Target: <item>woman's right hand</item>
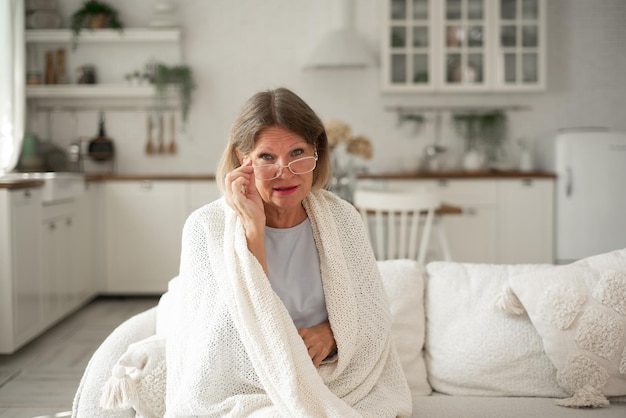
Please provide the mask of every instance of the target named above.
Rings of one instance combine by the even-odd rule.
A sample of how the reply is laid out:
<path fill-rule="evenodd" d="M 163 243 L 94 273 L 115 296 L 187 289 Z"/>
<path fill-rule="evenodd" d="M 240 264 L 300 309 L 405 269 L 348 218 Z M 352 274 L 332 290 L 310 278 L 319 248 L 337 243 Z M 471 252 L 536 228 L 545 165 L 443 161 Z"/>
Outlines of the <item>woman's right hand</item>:
<path fill-rule="evenodd" d="M 235 211 L 242 221 L 246 232 L 251 232 L 258 228 L 264 229 L 265 225 L 265 215 L 263 201 L 256 187 L 254 173 L 254 169 L 250 160 L 245 159 L 242 165 L 229 173 L 225 177 L 225 198 L 228 205 Z"/>

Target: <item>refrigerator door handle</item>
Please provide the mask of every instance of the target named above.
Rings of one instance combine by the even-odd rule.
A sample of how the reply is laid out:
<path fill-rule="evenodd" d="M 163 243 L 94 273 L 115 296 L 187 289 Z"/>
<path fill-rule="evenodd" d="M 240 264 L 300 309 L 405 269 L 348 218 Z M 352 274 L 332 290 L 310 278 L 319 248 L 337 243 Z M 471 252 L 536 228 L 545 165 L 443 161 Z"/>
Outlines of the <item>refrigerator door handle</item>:
<path fill-rule="evenodd" d="M 572 195 L 573 187 L 572 171 L 571 167 L 567 167 L 566 170 L 566 178 L 565 193 L 566 197 L 570 197 Z"/>

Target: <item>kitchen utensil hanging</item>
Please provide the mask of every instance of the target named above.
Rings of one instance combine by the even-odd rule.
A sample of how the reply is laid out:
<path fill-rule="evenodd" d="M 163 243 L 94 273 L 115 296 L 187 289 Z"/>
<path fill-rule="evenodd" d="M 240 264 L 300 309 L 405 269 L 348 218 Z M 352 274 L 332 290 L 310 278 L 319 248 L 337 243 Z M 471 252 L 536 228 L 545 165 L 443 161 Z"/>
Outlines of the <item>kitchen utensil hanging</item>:
<path fill-rule="evenodd" d="M 178 145 L 176 139 L 176 115 L 173 111 L 169 113 L 169 117 L 166 116 L 165 112 L 159 111 L 154 114 L 148 114 L 146 118 L 146 137 L 145 152 L 147 155 L 162 154 L 176 154 L 178 150 Z"/>
<path fill-rule="evenodd" d="M 158 135 L 157 133 L 158 139 L 158 153 L 161 154 L 165 153 L 166 151 L 164 139 L 164 117 L 162 113 L 159 113 L 158 118 Z"/>
<path fill-rule="evenodd" d="M 114 155 L 114 145 L 113 140 L 106 135 L 105 126 L 105 119 L 104 112 L 100 110 L 98 126 L 98 135 L 89 141 L 88 153 L 91 158 L 96 161 L 109 161 L 113 159 Z"/>
<path fill-rule="evenodd" d="M 155 151 L 154 145 L 152 139 L 153 124 L 152 123 L 152 116 L 149 112 L 147 115 L 147 140 L 146 144 L 145 153 L 149 155 L 153 154 Z"/>
<path fill-rule="evenodd" d="M 171 112 L 170 117 L 170 140 L 169 144 L 168 151 L 171 154 L 176 154 L 177 150 L 177 146 L 175 137 L 176 135 L 176 131 L 175 114 Z"/>

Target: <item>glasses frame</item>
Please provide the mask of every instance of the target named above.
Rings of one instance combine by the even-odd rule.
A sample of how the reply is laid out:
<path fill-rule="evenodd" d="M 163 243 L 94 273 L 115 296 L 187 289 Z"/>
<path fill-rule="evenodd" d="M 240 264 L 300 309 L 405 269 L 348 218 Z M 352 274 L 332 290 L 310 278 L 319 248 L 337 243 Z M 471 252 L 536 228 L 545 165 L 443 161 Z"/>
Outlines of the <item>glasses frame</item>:
<path fill-rule="evenodd" d="M 274 177 L 270 178 L 262 178 L 258 177 L 255 170 L 254 176 L 258 179 L 264 181 L 268 181 L 273 180 L 281 176 L 284 168 L 288 168 L 289 171 L 294 175 L 300 175 L 309 173 L 315 170 L 317 166 L 318 156 L 317 150 L 313 156 L 308 156 L 297 159 L 290 162 L 286 165 L 281 165 L 277 163 L 256 165 L 254 163 L 252 167 L 270 166 L 274 166 L 278 167 L 277 169 L 277 173 Z M 303 160 L 310 159 L 310 158 L 314 159 L 315 163 L 312 169 L 307 171 L 298 173 L 294 172 L 291 166 L 293 164 Z"/>

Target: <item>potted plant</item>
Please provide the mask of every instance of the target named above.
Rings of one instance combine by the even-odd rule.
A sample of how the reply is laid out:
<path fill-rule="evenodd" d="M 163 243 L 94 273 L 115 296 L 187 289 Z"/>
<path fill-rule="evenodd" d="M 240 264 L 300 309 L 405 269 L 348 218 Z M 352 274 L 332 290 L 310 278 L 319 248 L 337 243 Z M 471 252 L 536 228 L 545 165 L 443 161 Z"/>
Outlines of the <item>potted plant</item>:
<path fill-rule="evenodd" d="M 175 87 L 178 91 L 180 101 L 182 118 L 183 122 L 187 121 L 188 115 L 192 100 L 192 94 L 195 89 L 195 84 L 191 68 L 185 65 L 170 66 L 160 63 L 154 64 L 152 79 L 156 88 L 157 106 L 157 110 L 164 107 L 167 99 L 166 95 L 166 91 L 169 86 Z"/>
<path fill-rule="evenodd" d="M 73 13 L 71 19 L 71 27 L 73 34 L 74 49 L 76 46 L 78 37 L 83 28 L 93 29 L 110 28 L 117 29 L 121 32 L 124 24 L 120 21 L 117 10 L 106 3 L 102 1 L 94 0 L 88 0 L 83 3 L 81 8 Z"/>
<path fill-rule="evenodd" d="M 457 131 L 463 138 L 465 142 L 465 152 L 463 158 L 463 165 L 465 169 L 471 171 L 480 169 L 487 162 L 495 162 L 506 138 L 506 114 L 501 111 L 493 111 L 495 112 L 479 113 L 473 112 L 461 114 L 454 114 L 453 119 L 454 125 Z"/>

